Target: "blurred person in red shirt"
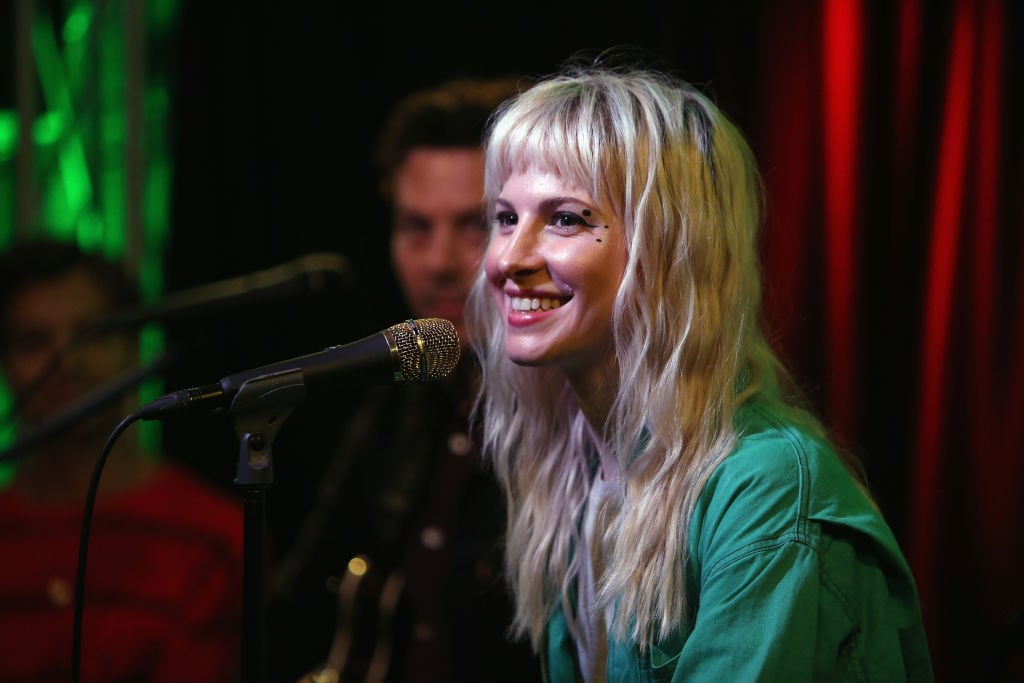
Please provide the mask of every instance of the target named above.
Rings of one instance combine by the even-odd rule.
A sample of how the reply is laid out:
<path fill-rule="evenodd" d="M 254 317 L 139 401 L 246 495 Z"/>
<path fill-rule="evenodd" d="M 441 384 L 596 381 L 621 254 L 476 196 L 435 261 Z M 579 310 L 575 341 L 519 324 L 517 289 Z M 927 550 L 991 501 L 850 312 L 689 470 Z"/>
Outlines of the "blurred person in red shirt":
<path fill-rule="evenodd" d="M 237 679 L 240 666 L 243 552 L 243 517 L 240 503 L 173 461 L 142 451 L 134 432 L 126 432 L 116 441 L 101 474 L 88 545 L 80 663 L 81 679 L 94 683 L 125 681 L 212 683 Z M 75 582 L 84 503 L 93 469 L 117 423 L 137 409 L 135 392 L 125 391 L 115 400 L 97 403 L 65 428 L 35 442 L 16 463 L 13 479 L 0 494 L 0 674 L 0 681 L 66 683 L 71 673 Z M 119 265 L 65 241 L 34 240 L 16 244 L 0 255 L 0 363 L 7 386 L 14 395 L 19 434 L 28 434 L 95 394 L 89 393 L 137 369 L 139 361 L 137 334 L 128 329 L 88 338 L 80 334 L 116 310 L 138 305 L 135 289 Z"/>

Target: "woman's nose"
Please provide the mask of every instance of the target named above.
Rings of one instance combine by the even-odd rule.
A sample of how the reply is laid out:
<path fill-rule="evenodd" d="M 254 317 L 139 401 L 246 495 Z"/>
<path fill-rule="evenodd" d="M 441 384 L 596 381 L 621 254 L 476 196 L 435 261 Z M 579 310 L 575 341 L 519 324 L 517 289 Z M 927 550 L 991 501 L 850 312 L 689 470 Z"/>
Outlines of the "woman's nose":
<path fill-rule="evenodd" d="M 498 265 L 501 272 L 506 278 L 513 279 L 534 272 L 543 268 L 543 258 L 539 249 L 539 238 L 536 232 L 525 225 L 520 225 L 509 234 L 495 239 L 491 244 L 499 249 Z"/>

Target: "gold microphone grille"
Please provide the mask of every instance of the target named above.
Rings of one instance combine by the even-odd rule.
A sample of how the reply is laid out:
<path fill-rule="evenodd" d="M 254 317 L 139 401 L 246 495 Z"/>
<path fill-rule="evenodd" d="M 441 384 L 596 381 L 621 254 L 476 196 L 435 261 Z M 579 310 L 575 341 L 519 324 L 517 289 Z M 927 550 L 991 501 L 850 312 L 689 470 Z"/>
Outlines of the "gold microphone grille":
<path fill-rule="evenodd" d="M 406 321 L 392 326 L 389 330 L 395 341 L 400 357 L 402 381 L 426 381 L 438 379 L 446 376 L 454 369 L 460 357 L 461 346 L 457 331 L 450 321 L 440 318 L 427 318 Z"/>

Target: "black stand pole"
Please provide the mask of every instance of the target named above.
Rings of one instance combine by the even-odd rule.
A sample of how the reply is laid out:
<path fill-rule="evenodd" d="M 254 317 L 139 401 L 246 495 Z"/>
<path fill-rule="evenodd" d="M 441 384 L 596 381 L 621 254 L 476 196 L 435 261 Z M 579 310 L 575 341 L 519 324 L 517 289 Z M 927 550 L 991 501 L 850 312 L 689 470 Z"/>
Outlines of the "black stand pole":
<path fill-rule="evenodd" d="M 243 621 L 241 679 L 242 683 L 262 683 L 264 679 L 263 673 L 266 669 L 266 629 L 263 590 L 263 577 L 266 491 L 251 489 L 245 491 L 243 496 L 245 511 L 243 597 L 242 617 Z"/>
<path fill-rule="evenodd" d="M 272 444 L 278 432 L 291 412 L 305 401 L 305 389 L 300 370 L 250 379 L 242 386 L 232 402 L 231 411 L 236 417 L 235 428 L 240 440 L 240 451 L 235 483 L 243 489 L 244 513 L 243 624 L 241 662 L 241 683 L 264 683 L 266 668 L 266 616 L 264 606 L 265 571 L 266 495 L 273 480 Z"/>

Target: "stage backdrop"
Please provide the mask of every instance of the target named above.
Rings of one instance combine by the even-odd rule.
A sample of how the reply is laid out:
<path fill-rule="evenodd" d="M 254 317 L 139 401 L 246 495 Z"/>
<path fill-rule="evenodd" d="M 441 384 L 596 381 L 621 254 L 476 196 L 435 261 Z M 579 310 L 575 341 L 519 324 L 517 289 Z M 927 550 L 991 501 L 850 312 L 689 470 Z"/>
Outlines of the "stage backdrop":
<path fill-rule="evenodd" d="M 1021 680 L 1024 548 L 1024 401 L 1020 387 L 1024 377 L 1024 174 L 1020 123 L 1024 118 L 1024 84 L 1019 37 L 1023 25 L 1020 4 L 963 0 L 951 3 L 905 1 L 879 11 L 879 3 L 832 0 L 807 13 L 773 12 L 763 27 L 772 49 L 765 49 L 757 136 L 770 197 L 765 253 L 773 323 L 787 352 L 802 368 L 835 431 L 864 457 L 889 519 L 893 521 L 916 574 L 939 680 Z M 1016 651 L 1014 674 L 1007 656 Z"/>

